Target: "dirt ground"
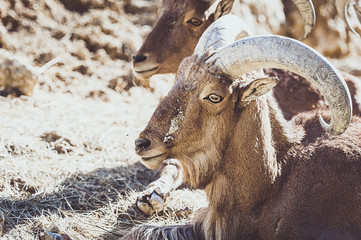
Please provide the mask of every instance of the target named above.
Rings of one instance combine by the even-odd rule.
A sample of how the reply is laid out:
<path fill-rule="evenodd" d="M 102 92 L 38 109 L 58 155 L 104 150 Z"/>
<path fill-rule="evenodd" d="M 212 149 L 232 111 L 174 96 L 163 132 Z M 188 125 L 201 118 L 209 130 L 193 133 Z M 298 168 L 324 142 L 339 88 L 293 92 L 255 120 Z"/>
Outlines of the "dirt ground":
<path fill-rule="evenodd" d="M 173 76 L 161 76 L 155 82 L 154 91 L 136 86 L 131 73 L 131 56 L 140 46 L 156 17 L 155 1 L 138 1 L 134 4 L 123 1 L 79 1 L 42 0 L 38 1 L 17 0 L 13 1 L 0 1 L 1 20 L 0 25 L 0 66 L 4 69 L 13 67 L 13 74 L 23 66 L 37 83 L 32 95 L 17 97 L 12 96 L 0 97 L 1 110 L 0 125 L 0 173 L 0 208 L 4 221 L 2 237 L 6 239 L 37 239 L 55 226 L 74 239 L 118 239 L 120 229 L 131 228 L 135 224 L 149 223 L 156 224 L 187 222 L 191 210 L 206 202 L 192 204 L 189 196 L 175 203 L 169 202 L 169 210 L 159 216 L 147 217 L 136 210 L 134 205 L 137 194 L 153 179 L 153 173 L 141 165 L 134 151 L 134 141 L 149 119 L 160 98 L 165 95 L 172 83 Z M 40 68 L 53 59 L 60 61 L 40 74 Z M 190 190 L 184 189 L 174 194 L 183 195 L 191 194 Z"/>
<path fill-rule="evenodd" d="M 143 224 L 161 225 L 166 224 L 178 224 L 190 222 L 196 210 L 208 204 L 203 191 L 182 188 L 172 193 L 168 199 L 165 212 L 152 216 L 145 216 L 135 208 L 135 197 L 154 179 L 153 172 L 142 166 L 134 151 L 134 141 L 139 133 L 145 126 L 158 103 L 173 84 L 174 75 L 162 75 L 151 78 L 151 89 L 142 88 L 131 73 L 131 57 L 141 45 L 155 20 L 158 0 L 36 0 L 0 0 L 0 72 L 8 79 L 12 76 L 27 76 L 30 90 L 23 90 L 28 94 L 17 97 L 18 93 L 2 89 L 0 100 L 0 224 L 1 239 L 40 239 L 45 232 L 62 232 L 72 239 L 118 239 L 124 230 Z M 354 57 L 335 61 L 352 73 L 361 74 L 360 60 Z M 41 68 L 50 61 L 54 64 L 46 69 Z M 352 67 L 348 64 L 351 58 Z"/>

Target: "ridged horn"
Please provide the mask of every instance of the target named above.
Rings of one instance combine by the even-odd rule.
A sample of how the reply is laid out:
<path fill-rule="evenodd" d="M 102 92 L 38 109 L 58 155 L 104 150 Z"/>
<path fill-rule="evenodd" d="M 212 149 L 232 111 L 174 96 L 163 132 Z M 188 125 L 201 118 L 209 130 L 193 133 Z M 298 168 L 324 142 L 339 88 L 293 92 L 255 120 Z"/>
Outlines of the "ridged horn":
<path fill-rule="evenodd" d="M 336 68 L 324 57 L 316 51 L 308 46 L 296 40 L 280 36 L 256 36 L 241 39 L 218 52 L 209 58 L 206 62 L 213 63 L 215 67 L 225 73 L 229 74 L 231 78 L 235 79 L 248 72 L 256 69 L 267 68 L 277 68 L 289 70 L 302 76 L 312 83 L 321 93 L 327 101 L 331 112 L 331 121 L 329 125 L 320 117 L 320 122 L 324 130 L 329 133 L 335 135 L 343 133 L 347 128 L 351 120 L 352 112 L 351 100 L 349 91 L 344 80 Z"/>
<path fill-rule="evenodd" d="M 219 18 L 219 19 L 211 24 L 204 32 L 198 42 L 194 51 L 193 55 L 201 56 L 207 51 L 212 50 L 216 52 L 224 47 L 229 45 L 234 42 L 236 38 L 245 37 L 251 35 L 251 32 L 245 22 L 244 22 L 238 17 L 232 14 L 228 14 Z"/>
<path fill-rule="evenodd" d="M 315 25 L 316 20 L 316 16 L 314 8 L 314 6 L 311 0 L 292 0 L 292 1 L 298 8 L 300 12 L 303 19 L 304 25 L 304 33 L 302 39 L 303 40 L 307 38 L 309 36 L 313 29 Z"/>

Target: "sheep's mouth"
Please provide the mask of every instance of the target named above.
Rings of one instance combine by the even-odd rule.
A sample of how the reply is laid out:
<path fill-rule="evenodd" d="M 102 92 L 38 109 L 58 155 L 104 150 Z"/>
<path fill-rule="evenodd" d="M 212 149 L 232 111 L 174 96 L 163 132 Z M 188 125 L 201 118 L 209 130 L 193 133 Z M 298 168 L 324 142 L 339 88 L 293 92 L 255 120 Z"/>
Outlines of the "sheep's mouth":
<path fill-rule="evenodd" d="M 154 169 L 160 166 L 164 159 L 165 160 L 167 156 L 167 152 L 152 156 L 142 156 L 141 159 L 143 164 L 147 167 L 151 169 Z"/>
<path fill-rule="evenodd" d="M 165 157 L 166 153 L 162 153 L 157 155 L 151 156 L 144 156 L 140 157 L 143 159 L 141 160 L 147 161 L 151 161 L 149 160 L 156 159 L 161 157 Z"/>
<path fill-rule="evenodd" d="M 159 66 L 152 67 L 150 68 L 144 69 L 140 67 L 135 66 L 133 70 L 133 72 L 136 78 L 143 80 L 148 79 L 158 72 L 159 70 Z"/>
<path fill-rule="evenodd" d="M 156 66 L 156 67 L 144 70 L 137 70 L 139 71 L 135 70 L 135 72 L 138 74 L 144 74 L 150 72 L 156 71 L 159 67 L 160 66 Z"/>

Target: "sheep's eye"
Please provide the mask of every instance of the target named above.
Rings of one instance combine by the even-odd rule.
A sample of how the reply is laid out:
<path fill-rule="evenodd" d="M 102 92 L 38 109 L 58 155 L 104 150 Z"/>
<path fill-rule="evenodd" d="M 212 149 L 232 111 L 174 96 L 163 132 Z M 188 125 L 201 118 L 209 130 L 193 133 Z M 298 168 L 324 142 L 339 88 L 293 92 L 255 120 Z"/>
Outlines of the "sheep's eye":
<path fill-rule="evenodd" d="M 193 18 L 189 20 L 186 22 L 195 26 L 200 26 L 203 22 L 200 20 L 196 18 Z"/>
<path fill-rule="evenodd" d="M 222 101 L 223 99 L 224 98 L 216 94 L 210 94 L 209 96 L 204 99 L 208 100 L 213 103 L 218 103 Z"/>

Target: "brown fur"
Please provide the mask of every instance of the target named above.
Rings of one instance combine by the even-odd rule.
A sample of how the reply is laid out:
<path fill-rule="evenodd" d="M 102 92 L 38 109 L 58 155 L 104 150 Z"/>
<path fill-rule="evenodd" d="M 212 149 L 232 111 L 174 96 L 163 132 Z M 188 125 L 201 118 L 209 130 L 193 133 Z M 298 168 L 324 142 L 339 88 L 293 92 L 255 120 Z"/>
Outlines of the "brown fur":
<path fill-rule="evenodd" d="M 168 95 L 159 105 L 145 130 L 140 134 L 140 138 L 150 140 L 152 144 L 138 152 L 146 164 L 152 161 L 150 153 L 154 156 L 161 153 L 164 158 L 176 158 L 181 162 L 185 175 L 185 180 L 194 187 L 204 187 L 210 202 L 208 209 L 199 215 L 194 224 L 174 227 L 143 227 L 130 233 L 123 239 L 146 239 L 154 236 L 158 239 L 361 239 L 361 145 L 361 118 L 355 117 L 346 133 L 339 136 L 332 136 L 324 132 L 320 126 L 315 112 L 302 113 L 288 122 L 284 118 L 271 92 L 247 103 L 240 101 L 247 87 L 247 83 L 242 83 L 230 92 L 229 87 L 232 83 L 227 75 L 212 71 L 212 65 L 200 65 L 199 61 L 190 56 L 181 65 L 177 78 L 177 82 Z M 179 123 L 179 129 L 172 134 L 172 139 L 164 142 L 163 138 L 167 135 L 172 120 L 181 110 L 185 116 Z M 224 98 L 219 104 L 211 104 L 207 97 L 211 93 L 216 93 Z M 153 149 L 161 149 L 166 152 L 158 152 Z"/>
<path fill-rule="evenodd" d="M 156 71 L 157 74 L 166 73 L 175 73 L 182 59 L 187 56 L 191 55 L 200 37 L 205 30 L 214 20 L 213 14 L 207 18 L 205 14 L 206 10 L 211 6 L 211 1 L 205 1 L 199 0 L 193 1 L 175 0 L 177 1 L 163 0 L 162 5 L 159 10 L 160 15 L 151 32 L 147 37 L 143 44 L 136 54 L 136 56 L 145 56 L 149 54 L 146 61 L 142 61 L 140 62 L 134 61 L 134 66 L 136 70 L 138 65 L 147 64 L 151 64 L 158 67 Z M 191 18 L 196 18 L 204 22 L 199 26 L 194 26 L 188 22 Z M 136 76 L 146 77 L 148 73 L 139 73 L 137 76 L 137 71 L 135 70 Z"/>

